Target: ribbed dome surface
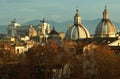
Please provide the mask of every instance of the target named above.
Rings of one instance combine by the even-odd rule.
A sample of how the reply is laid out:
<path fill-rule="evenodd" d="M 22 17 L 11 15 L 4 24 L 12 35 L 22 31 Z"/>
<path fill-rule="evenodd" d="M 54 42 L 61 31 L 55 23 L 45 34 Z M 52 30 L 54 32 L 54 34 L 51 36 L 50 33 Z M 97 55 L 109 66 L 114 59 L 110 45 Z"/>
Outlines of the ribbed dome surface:
<path fill-rule="evenodd" d="M 103 37 L 115 37 L 116 31 L 114 24 L 109 20 L 102 20 L 98 25 L 96 29 L 96 36 Z"/>
<path fill-rule="evenodd" d="M 66 37 L 64 37 L 68 40 L 76 40 L 85 38 L 89 38 L 90 36 L 90 35 L 86 28 L 81 25 L 76 26 L 74 25 L 72 26 L 68 29 L 66 33 Z"/>

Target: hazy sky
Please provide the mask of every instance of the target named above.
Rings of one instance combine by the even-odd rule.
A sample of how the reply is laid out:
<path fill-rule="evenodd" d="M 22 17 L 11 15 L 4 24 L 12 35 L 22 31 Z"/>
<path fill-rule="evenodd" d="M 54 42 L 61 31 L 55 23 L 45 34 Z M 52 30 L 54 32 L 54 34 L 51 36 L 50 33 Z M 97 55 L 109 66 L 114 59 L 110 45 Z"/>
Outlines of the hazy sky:
<path fill-rule="evenodd" d="M 91 20 L 99 18 L 102 18 L 102 13 L 104 9 L 105 3 L 108 6 L 109 14 L 112 21 L 115 21 L 120 22 L 120 0 L 0 0 L 0 25 L 8 25 L 12 19 L 16 18 L 18 23 L 24 23 L 31 20 L 38 19 L 47 18 L 47 20 L 60 21 L 72 20 L 74 16 L 76 8 L 77 9 L 79 9 L 80 13 L 81 16 L 83 20 Z"/>

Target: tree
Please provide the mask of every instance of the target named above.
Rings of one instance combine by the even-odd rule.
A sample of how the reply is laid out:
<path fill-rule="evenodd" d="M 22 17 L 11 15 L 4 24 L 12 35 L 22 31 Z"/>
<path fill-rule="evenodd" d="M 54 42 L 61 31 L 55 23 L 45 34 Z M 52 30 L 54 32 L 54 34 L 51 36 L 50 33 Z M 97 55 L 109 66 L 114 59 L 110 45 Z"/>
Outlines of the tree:
<path fill-rule="evenodd" d="M 84 70 L 86 67 L 86 71 L 83 71 L 89 73 L 86 75 L 87 76 L 85 79 L 88 78 L 92 78 L 94 77 L 96 79 L 109 79 L 107 78 L 112 79 L 118 78 L 120 74 L 119 69 L 120 71 L 120 61 L 116 55 L 115 55 L 114 51 L 111 50 L 110 47 L 109 47 L 106 45 L 99 44 L 101 45 L 88 44 L 90 45 L 87 45 L 84 49 L 83 55 L 84 53 L 84 60 L 85 58 L 84 62 L 87 64 L 84 64 L 85 67 Z M 87 77 L 88 74 L 90 75 L 91 73 L 91 76 L 88 76 Z M 94 74 L 92 74 L 93 72 L 94 70 Z"/>
<path fill-rule="evenodd" d="M 41 72 L 41 67 L 44 67 L 44 72 L 41 73 L 44 73 L 45 77 L 48 78 L 50 74 L 47 73 L 52 73 L 52 70 L 55 69 L 59 69 L 60 68 L 61 60 L 61 52 L 60 54 L 61 49 L 57 43 L 56 41 L 52 41 L 50 42 L 48 43 L 50 44 L 40 45 L 36 45 L 34 46 L 30 49 L 29 50 L 26 54 L 27 55 L 27 59 L 29 60 L 31 67 L 32 65 L 33 71 L 36 70 L 37 67 L 37 70 L 40 69 L 39 72 Z"/>
<path fill-rule="evenodd" d="M 111 79 L 114 79 L 118 77 L 119 77 L 120 73 L 120 60 L 115 54 L 115 52 L 110 49 L 111 48 L 106 45 L 98 45 L 94 52 L 95 52 L 95 58 L 97 65 L 97 71 L 98 69 L 97 73 L 98 79 L 109 79 L 107 78 Z"/>

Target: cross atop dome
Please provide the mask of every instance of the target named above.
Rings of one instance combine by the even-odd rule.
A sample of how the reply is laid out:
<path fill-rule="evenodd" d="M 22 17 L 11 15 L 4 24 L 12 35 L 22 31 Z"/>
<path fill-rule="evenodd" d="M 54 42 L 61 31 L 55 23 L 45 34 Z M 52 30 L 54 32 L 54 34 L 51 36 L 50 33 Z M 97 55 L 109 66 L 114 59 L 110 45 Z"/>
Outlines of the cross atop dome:
<path fill-rule="evenodd" d="M 105 10 L 107 10 L 107 6 L 105 4 Z"/>
<path fill-rule="evenodd" d="M 55 26 L 53 26 L 53 30 L 55 30 Z"/>

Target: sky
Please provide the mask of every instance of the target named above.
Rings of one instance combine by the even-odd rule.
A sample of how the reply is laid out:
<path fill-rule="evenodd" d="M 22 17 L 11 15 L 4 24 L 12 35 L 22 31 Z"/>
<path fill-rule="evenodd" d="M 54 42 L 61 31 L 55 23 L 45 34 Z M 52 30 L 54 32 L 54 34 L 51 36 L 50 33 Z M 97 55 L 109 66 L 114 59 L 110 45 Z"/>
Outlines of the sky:
<path fill-rule="evenodd" d="M 8 25 L 15 17 L 17 21 L 17 22 L 21 24 L 26 22 L 29 21 L 37 19 L 41 20 L 42 18 L 46 18 L 47 20 L 51 20 L 60 22 L 69 20 L 73 20 L 73 18 L 75 14 L 76 9 L 78 9 L 83 20 L 93 20 L 98 18 L 102 18 L 102 13 L 104 9 L 104 6 L 107 5 L 109 13 L 111 20 L 118 22 L 120 22 L 120 4 L 119 6 L 120 0 L 0 0 L 0 25 Z"/>

